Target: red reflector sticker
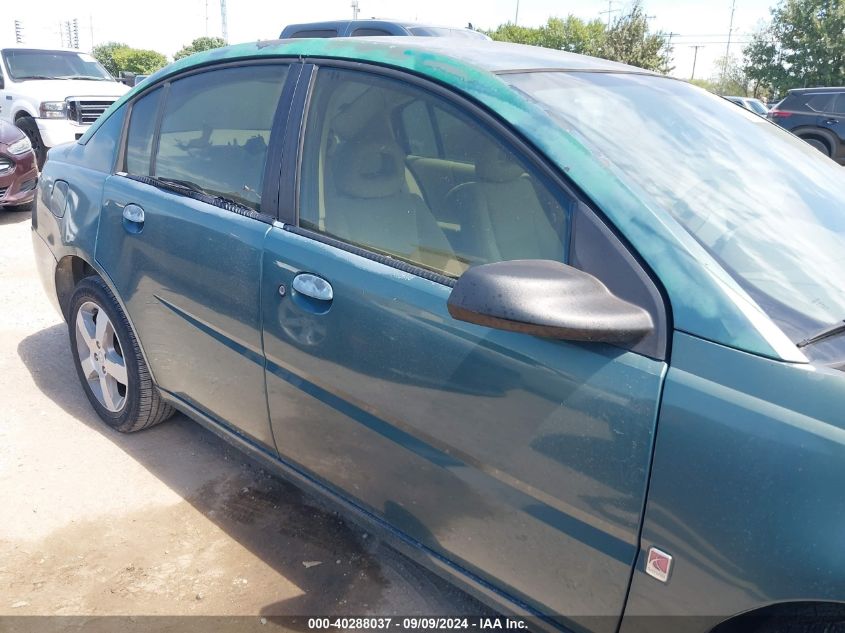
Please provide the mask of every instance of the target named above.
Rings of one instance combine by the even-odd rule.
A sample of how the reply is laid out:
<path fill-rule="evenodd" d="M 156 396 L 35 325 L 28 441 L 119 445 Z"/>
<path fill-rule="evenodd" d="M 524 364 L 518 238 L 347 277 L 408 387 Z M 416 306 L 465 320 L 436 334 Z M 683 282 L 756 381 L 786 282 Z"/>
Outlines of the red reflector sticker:
<path fill-rule="evenodd" d="M 667 582 L 671 570 L 672 562 L 672 556 L 656 548 L 653 547 L 649 549 L 646 567 L 646 573 L 662 582 Z"/>

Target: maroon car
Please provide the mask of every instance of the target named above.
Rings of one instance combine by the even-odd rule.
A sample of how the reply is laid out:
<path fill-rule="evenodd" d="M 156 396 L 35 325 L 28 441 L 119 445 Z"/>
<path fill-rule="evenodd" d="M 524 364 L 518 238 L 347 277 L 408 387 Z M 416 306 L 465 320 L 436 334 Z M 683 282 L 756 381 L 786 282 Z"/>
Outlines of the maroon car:
<path fill-rule="evenodd" d="M 0 120 L 0 208 L 28 204 L 34 199 L 38 176 L 35 156 L 29 140 L 25 134 L 15 126 Z"/>

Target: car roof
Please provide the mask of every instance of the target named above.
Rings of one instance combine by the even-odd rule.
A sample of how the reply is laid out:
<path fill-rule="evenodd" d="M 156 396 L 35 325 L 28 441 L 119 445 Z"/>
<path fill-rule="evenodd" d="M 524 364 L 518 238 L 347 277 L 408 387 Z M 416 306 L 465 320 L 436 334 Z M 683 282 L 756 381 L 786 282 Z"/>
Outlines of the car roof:
<path fill-rule="evenodd" d="M 793 94 L 811 93 L 818 92 L 822 93 L 829 92 L 840 92 L 845 91 L 845 87 L 814 87 L 810 88 L 797 88 L 788 90 L 788 93 Z"/>
<path fill-rule="evenodd" d="M 301 29 L 299 28 L 315 29 L 353 25 L 359 25 L 363 26 L 383 24 L 391 24 L 408 28 L 415 27 L 438 28 L 444 28 L 452 30 L 469 30 L 463 27 L 452 27 L 427 23 L 423 23 L 403 20 L 396 20 L 388 18 L 376 18 L 375 17 L 350 20 L 332 20 L 291 24 L 286 26 L 285 30 L 294 28 Z"/>
<path fill-rule="evenodd" d="M 388 37 L 323 38 L 302 38 L 246 43 L 207 51 L 184 58 L 164 69 L 166 74 L 213 61 L 251 57 L 295 56 L 300 57 L 323 57 L 365 61 L 414 70 L 422 74 L 435 75 L 446 66 L 457 72 L 476 70 L 498 73 L 531 70 L 629 72 L 652 74 L 656 73 L 620 63 L 562 51 L 532 46 L 470 38 L 428 37 Z"/>
<path fill-rule="evenodd" d="M 46 52 L 66 52 L 82 54 L 89 54 L 88 51 L 84 51 L 79 49 L 62 47 L 42 47 L 18 44 L 8 45 L 0 47 L 0 50 L 6 51 L 7 50 L 33 51 Z"/>

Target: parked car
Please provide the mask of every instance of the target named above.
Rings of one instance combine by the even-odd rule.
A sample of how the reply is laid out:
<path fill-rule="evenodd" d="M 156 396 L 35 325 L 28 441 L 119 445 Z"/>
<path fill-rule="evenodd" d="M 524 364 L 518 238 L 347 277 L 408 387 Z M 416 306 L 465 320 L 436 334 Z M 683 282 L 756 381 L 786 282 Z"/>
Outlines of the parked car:
<path fill-rule="evenodd" d="M 338 504 L 347 516 L 385 534 L 396 547 L 502 611 L 532 616 L 532 628 L 603 631 L 786 631 L 785 615 L 814 619 L 819 627 L 845 615 L 845 494 L 845 292 L 845 182 L 838 167 L 795 137 L 688 83 L 612 62 L 545 49 L 471 39 L 405 38 L 401 40 L 289 40 L 238 45 L 185 58 L 156 74 L 116 103 L 77 143 L 54 149 L 42 175 L 33 222 L 33 243 L 45 290 L 66 320 L 76 371 L 92 407 L 109 426 L 124 433 L 146 429 L 179 410 L 268 466 Z"/>
<path fill-rule="evenodd" d="M 280 34 L 280 39 L 293 38 L 328 38 L 341 37 L 408 36 L 459 37 L 487 40 L 491 39 L 486 34 L 469 28 L 458 28 L 426 25 L 418 23 L 376 19 L 327 21 L 287 25 Z"/>
<path fill-rule="evenodd" d="M 43 165 L 48 150 L 57 145 L 79 139 L 92 123 L 121 95 L 127 91 L 127 87 L 119 83 L 91 56 L 74 49 L 41 49 L 18 47 L 7 47 L 0 50 L 0 119 L 16 125 L 28 136 L 35 152 L 39 166 Z"/>
<path fill-rule="evenodd" d="M 761 100 L 754 98 L 735 96 L 725 96 L 724 98 L 737 104 L 752 112 L 761 116 L 766 117 L 769 111 L 769 109 Z"/>
<path fill-rule="evenodd" d="M 37 184 L 38 174 L 34 153 L 28 137 L 16 127 L 0 120 L 0 209 L 26 205 L 33 200 Z"/>
<path fill-rule="evenodd" d="M 785 99 L 773 108 L 769 113 L 769 118 L 781 126 L 797 135 L 815 148 L 839 163 L 845 165 L 845 87 L 837 88 L 810 88 L 789 90 Z"/>

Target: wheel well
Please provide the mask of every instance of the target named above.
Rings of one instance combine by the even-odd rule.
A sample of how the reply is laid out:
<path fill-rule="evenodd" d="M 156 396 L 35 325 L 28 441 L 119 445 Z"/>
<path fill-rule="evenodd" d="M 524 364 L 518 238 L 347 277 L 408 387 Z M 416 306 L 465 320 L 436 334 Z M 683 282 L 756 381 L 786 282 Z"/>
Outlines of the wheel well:
<path fill-rule="evenodd" d="M 837 602 L 813 601 L 802 601 L 772 604 L 733 617 L 721 623 L 712 629 L 710 633 L 747 633 L 803 630 L 799 628 L 789 628 L 797 623 L 808 624 L 814 622 L 831 623 L 845 622 L 845 603 Z M 820 631 L 828 630 L 821 627 Z"/>
<path fill-rule="evenodd" d="M 77 284 L 86 277 L 91 276 L 99 276 L 95 269 L 82 258 L 75 256 L 66 256 L 60 260 L 57 266 L 55 275 L 56 289 L 59 305 L 65 318 L 68 318 L 69 301 Z"/>
<path fill-rule="evenodd" d="M 31 118 L 31 116 L 27 111 L 23 110 L 21 110 L 16 114 L 14 118 L 15 122 L 27 117 Z"/>
<path fill-rule="evenodd" d="M 802 131 L 797 133 L 798 136 L 803 139 L 813 139 L 823 143 L 828 149 L 831 154 L 833 153 L 834 147 L 830 139 L 826 135 L 814 132 L 806 131 Z"/>

